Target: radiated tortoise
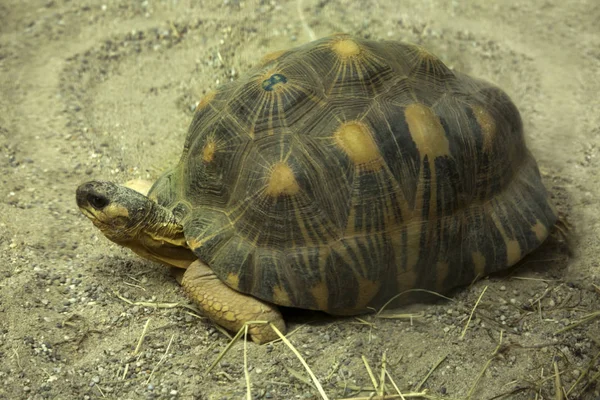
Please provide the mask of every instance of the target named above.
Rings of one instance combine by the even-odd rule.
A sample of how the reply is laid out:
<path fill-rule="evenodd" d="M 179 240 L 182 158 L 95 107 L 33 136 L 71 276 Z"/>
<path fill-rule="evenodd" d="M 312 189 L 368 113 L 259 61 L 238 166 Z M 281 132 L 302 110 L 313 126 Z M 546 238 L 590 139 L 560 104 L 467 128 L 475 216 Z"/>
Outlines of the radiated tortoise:
<path fill-rule="evenodd" d="M 379 307 L 396 295 L 410 289 L 426 289 L 442 293 L 484 275 L 512 266 L 544 241 L 557 218 L 533 157 L 526 147 L 520 115 L 510 98 L 496 86 L 454 71 L 422 47 L 393 41 L 373 41 L 341 34 L 266 56 L 254 70 L 204 96 L 196 109 L 179 162 L 154 183 L 147 194 L 110 182 L 92 181 L 78 187 L 76 197 L 80 209 L 111 240 L 151 260 L 186 269 L 181 282 L 187 293 L 214 322 L 235 332 L 249 321 L 270 321 L 284 332 L 286 326 L 276 305 L 321 310 L 334 315 L 360 314 Z M 255 342 L 264 342 L 276 338 L 270 326 L 255 324 L 249 329 Z M 409 294 L 399 297 L 400 302 L 412 301 Z"/>

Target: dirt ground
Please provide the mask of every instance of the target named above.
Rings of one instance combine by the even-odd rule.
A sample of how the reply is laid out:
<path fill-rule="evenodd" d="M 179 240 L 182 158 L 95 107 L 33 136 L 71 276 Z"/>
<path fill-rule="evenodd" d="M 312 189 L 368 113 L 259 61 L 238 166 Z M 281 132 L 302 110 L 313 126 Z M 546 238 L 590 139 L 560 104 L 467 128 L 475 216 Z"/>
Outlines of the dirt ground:
<path fill-rule="evenodd" d="M 394 384 L 404 395 L 425 391 L 434 399 L 597 399 L 600 395 L 600 241 L 599 176 L 600 122 L 600 2 L 541 0 L 523 2 L 388 0 L 369 3 L 343 0 L 199 1 L 157 0 L 136 1 L 4 0 L 0 4 L 0 344 L 0 399 L 244 399 L 247 392 L 247 372 L 252 399 L 324 399 L 293 352 L 282 342 L 261 346 L 247 342 L 247 364 L 244 368 L 244 343 L 239 340 L 210 373 L 206 371 L 231 340 L 185 307 L 155 307 L 151 303 L 189 303 L 166 268 L 143 260 L 107 241 L 75 207 L 76 185 L 92 178 L 125 181 L 134 178 L 154 178 L 177 161 L 193 111 L 203 94 L 254 66 L 263 54 L 341 31 L 372 38 L 392 38 L 424 45 L 454 68 L 494 82 L 506 90 L 522 112 L 528 142 L 555 203 L 571 224 L 571 255 L 558 234 L 510 272 L 485 279 L 451 294 L 454 301 L 408 306 L 395 312 L 415 315 L 411 318 L 332 318 L 318 313 L 286 311 L 291 333 L 289 339 L 312 370 L 329 399 L 366 398 L 377 392 L 400 398 Z M 476 301 L 485 290 L 463 338 L 462 334 Z M 137 351 L 138 341 L 148 322 L 145 338 Z M 385 376 L 385 392 L 379 385 Z"/>

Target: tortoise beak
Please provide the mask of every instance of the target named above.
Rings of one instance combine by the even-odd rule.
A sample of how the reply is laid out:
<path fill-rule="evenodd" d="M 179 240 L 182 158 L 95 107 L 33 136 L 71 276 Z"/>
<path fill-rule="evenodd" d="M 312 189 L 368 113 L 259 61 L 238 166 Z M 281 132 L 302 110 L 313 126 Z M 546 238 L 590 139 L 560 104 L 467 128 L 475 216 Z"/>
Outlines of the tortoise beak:
<path fill-rule="evenodd" d="M 82 184 L 76 189 L 76 201 L 79 208 L 84 209 L 94 208 L 96 210 L 101 211 L 110 204 L 110 199 L 104 194 L 105 190 L 102 190 L 104 186 L 104 182 L 93 181 Z"/>

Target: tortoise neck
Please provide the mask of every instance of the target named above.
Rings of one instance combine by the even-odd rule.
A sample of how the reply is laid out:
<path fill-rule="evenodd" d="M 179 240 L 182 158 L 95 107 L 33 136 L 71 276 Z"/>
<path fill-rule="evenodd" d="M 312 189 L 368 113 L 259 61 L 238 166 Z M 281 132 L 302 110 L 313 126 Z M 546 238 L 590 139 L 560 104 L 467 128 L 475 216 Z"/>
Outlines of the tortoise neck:
<path fill-rule="evenodd" d="M 125 245 L 141 256 L 168 265 L 182 268 L 186 268 L 196 257 L 192 251 L 188 247 L 184 234 L 183 227 L 178 221 L 171 211 L 155 202 L 149 199 L 152 204 L 148 213 L 140 222 L 140 229 L 137 239 Z"/>
<path fill-rule="evenodd" d="M 151 200 L 149 200 L 152 205 L 146 217 L 141 223 L 143 227 L 140 233 L 153 238 L 158 241 L 165 241 L 176 244 L 181 242 L 185 243 L 185 239 L 183 231 L 183 227 L 177 220 L 174 214 L 166 208 Z"/>

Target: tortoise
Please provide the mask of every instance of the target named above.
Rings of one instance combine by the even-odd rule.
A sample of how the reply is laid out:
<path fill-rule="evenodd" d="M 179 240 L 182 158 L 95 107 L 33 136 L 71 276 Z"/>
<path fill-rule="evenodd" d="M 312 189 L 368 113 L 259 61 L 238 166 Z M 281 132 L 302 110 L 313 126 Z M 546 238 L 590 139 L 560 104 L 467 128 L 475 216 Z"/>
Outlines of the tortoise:
<path fill-rule="evenodd" d="M 423 47 L 396 41 L 375 41 L 338 33 L 289 50 L 269 54 L 247 74 L 208 93 L 197 105 L 178 164 L 160 176 L 147 192 L 105 181 L 84 182 L 76 191 L 77 204 L 107 238 L 148 259 L 185 270 L 179 283 L 205 314 L 217 324 L 234 332 L 248 323 L 253 341 L 261 343 L 277 338 L 270 326 L 252 321 L 268 321 L 285 333 L 285 324 L 278 306 L 318 310 L 334 315 L 352 315 L 369 312 L 397 297 L 394 306 L 415 301 L 413 288 L 445 293 L 484 275 L 510 267 L 540 245 L 558 219 L 534 159 L 526 145 L 520 113 L 507 94 L 494 85 L 452 70 Z"/>

